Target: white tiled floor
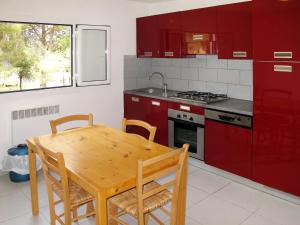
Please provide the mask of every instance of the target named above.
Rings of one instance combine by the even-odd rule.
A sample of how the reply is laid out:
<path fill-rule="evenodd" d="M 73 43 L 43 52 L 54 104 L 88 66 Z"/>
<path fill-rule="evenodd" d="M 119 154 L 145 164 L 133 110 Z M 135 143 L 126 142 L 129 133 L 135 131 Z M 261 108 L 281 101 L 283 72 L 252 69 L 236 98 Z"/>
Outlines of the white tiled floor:
<path fill-rule="evenodd" d="M 186 225 L 300 225 L 300 206 L 291 203 L 269 195 L 211 173 L 197 167 L 190 165 L 189 170 L 187 201 L 187 210 Z M 36 217 L 31 216 L 30 192 L 28 183 L 16 184 L 10 182 L 7 176 L 0 176 L 0 225 L 45 225 L 49 224 L 49 213 L 46 190 L 44 180 L 40 179 L 39 184 L 40 202 L 41 206 L 40 215 Z M 95 224 L 95 219 L 91 219 L 82 221 L 76 224 L 83 225 L 91 225 Z M 166 221 L 169 219 L 157 211 L 156 215 Z M 131 224 L 136 224 L 131 217 L 124 218 Z M 154 225 L 155 221 L 151 221 L 149 225 Z"/>

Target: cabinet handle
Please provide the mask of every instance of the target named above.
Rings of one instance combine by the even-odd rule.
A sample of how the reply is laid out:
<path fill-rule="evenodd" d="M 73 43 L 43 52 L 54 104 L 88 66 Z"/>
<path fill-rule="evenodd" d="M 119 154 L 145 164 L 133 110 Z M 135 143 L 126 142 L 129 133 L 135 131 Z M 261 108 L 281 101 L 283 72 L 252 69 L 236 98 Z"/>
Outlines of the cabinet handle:
<path fill-rule="evenodd" d="M 192 37 L 193 41 L 202 40 L 203 40 L 204 36 L 203 34 L 194 34 Z"/>
<path fill-rule="evenodd" d="M 139 102 L 139 98 L 137 97 L 131 97 L 132 102 Z"/>
<path fill-rule="evenodd" d="M 151 52 L 144 52 L 144 56 L 148 57 L 152 57 L 153 55 L 153 53 Z"/>
<path fill-rule="evenodd" d="M 156 101 L 152 101 L 152 105 L 155 106 L 160 106 L 160 102 Z"/>
<path fill-rule="evenodd" d="M 190 106 L 180 105 L 180 108 L 181 110 L 190 111 Z"/>
<path fill-rule="evenodd" d="M 243 51 L 234 51 L 233 53 L 233 57 L 236 58 L 243 58 L 247 57 L 247 52 Z"/>
<path fill-rule="evenodd" d="M 286 65 L 274 65 L 274 71 L 277 72 L 292 72 L 292 66 Z"/>
<path fill-rule="evenodd" d="M 173 57 L 174 56 L 174 52 L 164 52 L 164 56 L 169 57 Z"/>
<path fill-rule="evenodd" d="M 274 52 L 274 58 L 277 59 L 292 59 L 293 57 L 293 53 L 291 52 Z"/>

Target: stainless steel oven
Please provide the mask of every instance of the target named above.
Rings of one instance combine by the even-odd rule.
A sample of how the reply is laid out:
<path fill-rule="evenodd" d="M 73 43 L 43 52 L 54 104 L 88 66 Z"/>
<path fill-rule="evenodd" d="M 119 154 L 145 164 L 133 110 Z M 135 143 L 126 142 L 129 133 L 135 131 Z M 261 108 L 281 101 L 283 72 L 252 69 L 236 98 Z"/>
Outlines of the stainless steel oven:
<path fill-rule="evenodd" d="M 190 156 L 204 161 L 204 115 L 200 115 L 182 111 L 172 109 L 168 109 L 168 124 L 169 142 L 169 146 L 175 148 L 180 148 L 183 144 L 187 143 L 190 145 L 189 152 Z"/>

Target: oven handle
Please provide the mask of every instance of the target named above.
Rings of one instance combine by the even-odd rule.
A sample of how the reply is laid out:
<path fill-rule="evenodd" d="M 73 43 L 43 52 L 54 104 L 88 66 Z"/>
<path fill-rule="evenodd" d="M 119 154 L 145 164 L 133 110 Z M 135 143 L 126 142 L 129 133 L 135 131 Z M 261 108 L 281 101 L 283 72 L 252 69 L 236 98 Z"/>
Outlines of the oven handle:
<path fill-rule="evenodd" d="M 167 120 L 176 122 L 180 123 L 184 123 L 186 124 L 195 125 L 197 127 L 203 128 L 205 127 L 204 124 L 201 124 L 189 121 L 179 119 L 170 117 L 167 118 L 169 119 Z"/>

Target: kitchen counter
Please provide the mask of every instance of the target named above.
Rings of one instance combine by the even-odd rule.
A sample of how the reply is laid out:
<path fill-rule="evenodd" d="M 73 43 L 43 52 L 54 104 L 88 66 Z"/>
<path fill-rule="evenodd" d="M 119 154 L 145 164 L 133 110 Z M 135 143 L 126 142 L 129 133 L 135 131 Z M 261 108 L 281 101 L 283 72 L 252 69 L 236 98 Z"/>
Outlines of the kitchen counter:
<path fill-rule="evenodd" d="M 199 106 L 206 108 L 213 109 L 230 112 L 237 113 L 239 114 L 252 116 L 253 114 L 253 105 L 252 101 L 243 100 L 237 99 L 230 99 L 215 103 L 208 104 L 200 102 L 195 102 L 186 100 L 182 100 L 170 97 L 175 96 L 179 91 L 173 90 L 168 90 L 167 95 L 168 96 L 163 96 L 163 91 L 157 88 L 153 88 L 149 87 L 151 88 L 147 88 L 131 90 L 124 91 L 125 94 L 129 94 L 146 97 L 154 98 L 169 101 L 192 105 Z"/>

